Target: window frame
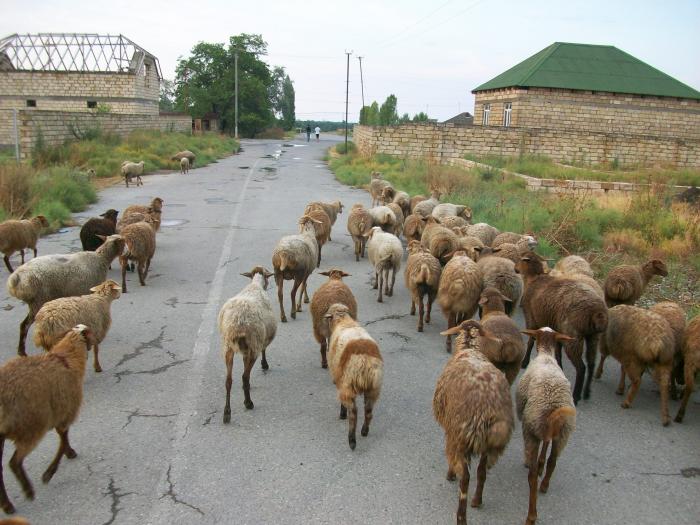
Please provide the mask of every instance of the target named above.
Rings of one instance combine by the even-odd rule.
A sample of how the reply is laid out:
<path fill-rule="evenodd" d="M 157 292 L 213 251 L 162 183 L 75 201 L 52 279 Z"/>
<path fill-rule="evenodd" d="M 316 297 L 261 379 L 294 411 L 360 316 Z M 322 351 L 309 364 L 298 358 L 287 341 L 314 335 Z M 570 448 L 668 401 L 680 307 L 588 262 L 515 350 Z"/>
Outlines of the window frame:
<path fill-rule="evenodd" d="M 489 103 L 485 103 L 484 105 L 483 103 L 482 120 L 482 125 L 484 126 L 488 126 L 489 124 L 491 108 L 491 104 Z"/>
<path fill-rule="evenodd" d="M 505 104 L 504 102 L 503 124 L 504 127 L 510 127 L 512 122 L 512 102 L 506 102 Z"/>

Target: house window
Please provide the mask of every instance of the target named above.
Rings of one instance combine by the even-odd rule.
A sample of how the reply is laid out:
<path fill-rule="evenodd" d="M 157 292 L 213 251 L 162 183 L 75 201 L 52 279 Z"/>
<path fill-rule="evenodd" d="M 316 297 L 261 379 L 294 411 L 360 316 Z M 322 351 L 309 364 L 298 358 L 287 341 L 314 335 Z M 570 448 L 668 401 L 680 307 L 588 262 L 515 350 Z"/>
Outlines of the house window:
<path fill-rule="evenodd" d="M 27 100 L 26 101 L 26 106 L 29 107 L 35 107 L 37 106 L 36 101 L 37 100 L 29 99 Z"/>
<path fill-rule="evenodd" d="M 509 102 L 504 104 L 504 108 L 503 123 L 504 127 L 508 127 L 512 124 L 511 123 L 512 103 Z"/>
<path fill-rule="evenodd" d="M 96 109 L 97 107 L 97 102 L 95 101 L 87 101 L 87 107 L 91 109 Z"/>
<path fill-rule="evenodd" d="M 487 126 L 488 126 L 491 107 L 490 104 L 484 104 L 483 106 L 483 110 L 482 125 Z"/>

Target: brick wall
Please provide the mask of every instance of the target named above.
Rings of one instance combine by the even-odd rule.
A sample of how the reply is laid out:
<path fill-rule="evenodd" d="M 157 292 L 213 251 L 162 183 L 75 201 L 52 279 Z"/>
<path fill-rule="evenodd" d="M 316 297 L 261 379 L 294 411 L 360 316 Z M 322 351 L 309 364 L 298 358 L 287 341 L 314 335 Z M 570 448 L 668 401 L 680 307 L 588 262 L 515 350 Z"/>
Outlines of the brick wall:
<path fill-rule="evenodd" d="M 496 128 L 482 126 L 458 127 L 448 124 L 413 123 L 400 126 L 382 127 L 354 126 L 353 139 L 361 153 L 366 155 L 381 153 L 410 158 L 425 158 L 435 162 L 447 163 L 452 159 L 463 158 L 466 154 L 512 156 L 520 154 L 538 154 L 545 155 L 558 162 L 573 162 L 585 164 L 599 164 L 617 162 L 622 166 L 648 166 L 663 165 L 700 168 L 700 140 L 682 139 L 643 135 L 615 134 L 548 129 Z"/>
<path fill-rule="evenodd" d="M 503 126 L 504 105 L 507 101 L 512 104 L 511 127 L 591 131 L 599 133 L 614 133 L 644 135 L 696 140 L 700 140 L 700 100 L 680 99 L 596 92 L 540 88 L 510 88 L 476 93 L 474 117 L 474 125 L 482 125 L 484 104 L 491 104 L 489 126 Z"/>

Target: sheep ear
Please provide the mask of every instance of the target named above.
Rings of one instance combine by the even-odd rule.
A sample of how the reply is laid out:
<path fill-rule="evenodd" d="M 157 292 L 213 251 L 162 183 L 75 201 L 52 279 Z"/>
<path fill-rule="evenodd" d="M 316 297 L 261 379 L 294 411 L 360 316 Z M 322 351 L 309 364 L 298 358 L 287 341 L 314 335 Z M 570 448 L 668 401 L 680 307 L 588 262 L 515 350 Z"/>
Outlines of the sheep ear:
<path fill-rule="evenodd" d="M 513 302 L 512 299 L 511 299 L 507 297 L 503 294 L 501 293 L 500 295 L 501 299 L 505 302 L 511 303 Z"/>
<path fill-rule="evenodd" d="M 478 302 L 479 305 L 484 305 L 488 304 L 488 298 L 486 297 L 481 297 Z"/>
<path fill-rule="evenodd" d="M 563 341 L 561 342 L 573 341 L 576 339 L 574 338 L 564 334 L 558 333 L 556 333 L 555 338 L 556 341 Z"/>
<path fill-rule="evenodd" d="M 520 260 L 525 261 L 529 261 L 532 259 L 528 256 L 524 256 L 520 258 L 522 259 Z M 493 251 L 496 252 L 498 250 L 500 250 L 500 248 L 494 248 Z"/>
<path fill-rule="evenodd" d="M 91 292 L 97 292 L 99 290 L 99 286 L 96 286 L 91 288 L 88 290 Z"/>
<path fill-rule="evenodd" d="M 329 271 L 325 271 L 323 272 L 319 272 L 320 275 L 329 276 L 330 276 L 330 272 Z"/>
<path fill-rule="evenodd" d="M 483 249 L 483 247 L 481 247 L 477 246 L 473 248 L 475 251 L 480 253 Z"/>
<path fill-rule="evenodd" d="M 341 272 L 342 277 L 348 277 L 352 275 L 350 274 L 349 274 L 343 271 L 344 272 Z"/>
<path fill-rule="evenodd" d="M 254 275 L 250 272 L 244 272 L 240 274 L 240 275 L 250 278 L 254 277 L 252 276 Z"/>
<path fill-rule="evenodd" d="M 537 334 L 537 330 L 525 329 L 520 332 L 522 333 L 529 336 L 534 338 Z"/>
<path fill-rule="evenodd" d="M 440 335 L 448 336 L 450 335 L 454 335 L 460 333 L 462 330 L 460 325 L 458 325 L 440 333 Z"/>
<path fill-rule="evenodd" d="M 107 236 L 102 235 L 98 234 L 96 234 L 96 237 L 100 238 L 102 241 L 106 241 L 107 240 Z"/>

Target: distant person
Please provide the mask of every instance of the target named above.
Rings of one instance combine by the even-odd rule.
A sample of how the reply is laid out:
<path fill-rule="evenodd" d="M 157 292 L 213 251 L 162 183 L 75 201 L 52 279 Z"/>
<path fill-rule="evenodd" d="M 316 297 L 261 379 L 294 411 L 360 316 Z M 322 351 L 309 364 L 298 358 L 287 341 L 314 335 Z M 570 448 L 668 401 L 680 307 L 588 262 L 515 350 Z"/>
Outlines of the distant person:
<path fill-rule="evenodd" d="M 319 126 L 316 126 L 315 129 L 315 133 L 317 141 L 317 142 L 319 141 L 320 133 L 321 130 Z"/>
<path fill-rule="evenodd" d="M 308 143 L 310 140 L 311 133 L 311 129 L 310 125 L 307 125 L 306 129 L 307 141 Z"/>

